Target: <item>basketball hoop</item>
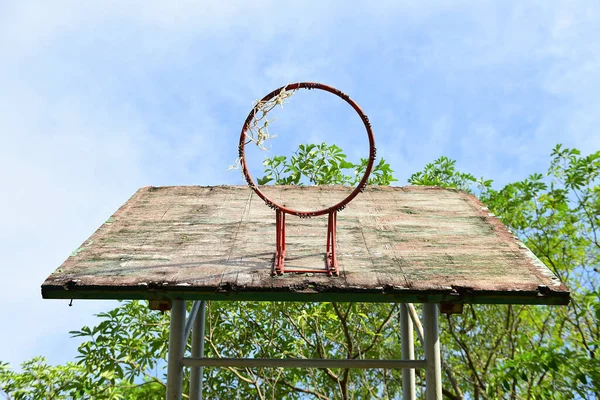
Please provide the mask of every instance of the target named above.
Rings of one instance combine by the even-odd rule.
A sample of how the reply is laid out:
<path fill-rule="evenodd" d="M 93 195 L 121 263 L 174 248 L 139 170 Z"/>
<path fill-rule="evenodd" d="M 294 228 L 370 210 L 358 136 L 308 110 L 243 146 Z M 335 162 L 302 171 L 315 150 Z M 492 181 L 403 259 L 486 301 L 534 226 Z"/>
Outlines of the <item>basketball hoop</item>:
<path fill-rule="evenodd" d="M 238 149 L 240 162 L 244 176 L 248 184 L 260 198 L 264 201 L 266 205 L 275 210 L 276 214 L 276 251 L 274 263 L 274 274 L 281 275 L 286 272 L 295 273 L 326 273 L 330 275 L 339 275 L 336 256 L 336 230 L 337 212 L 343 210 L 351 200 L 355 198 L 367 185 L 369 176 L 372 170 L 376 155 L 374 137 L 369 119 L 359 106 L 348 95 L 333 87 L 319 83 L 311 82 L 298 82 L 281 87 L 264 96 L 253 108 L 246 119 L 242 128 Z M 247 132 L 261 105 L 286 92 L 294 91 L 300 89 L 320 89 L 338 96 L 346 102 L 357 112 L 365 127 L 369 142 L 369 159 L 363 177 L 355 188 L 348 196 L 338 203 L 327 208 L 311 211 L 302 211 L 288 208 L 277 203 L 264 194 L 255 182 L 248 169 L 245 157 L 245 146 L 249 142 Z M 328 214 L 328 227 L 326 251 L 327 268 L 323 270 L 319 269 L 305 270 L 293 270 L 284 268 L 285 258 L 285 214 L 295 215 L 301 218 L 308 218 Z"/>

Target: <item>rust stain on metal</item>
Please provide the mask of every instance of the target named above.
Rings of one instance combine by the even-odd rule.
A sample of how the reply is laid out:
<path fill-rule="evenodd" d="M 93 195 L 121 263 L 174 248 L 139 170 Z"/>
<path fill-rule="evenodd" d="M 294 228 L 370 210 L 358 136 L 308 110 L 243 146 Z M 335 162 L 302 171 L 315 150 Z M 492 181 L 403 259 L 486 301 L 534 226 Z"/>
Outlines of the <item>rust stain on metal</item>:
<path fill-rule="evenodd" d="M 462 314 L 463 312 L 463 304 L 459 303 L 447 303 L 443 302 L 439 304 L 440 313 L 448 315 L 458 314 Z"/>
<path fill-rule="evenodd" d="M 172 306 L 172 305 L 171 301 L 166 300 L 150 300 L 149 303 L 148 307 L 152 310 L 163 311 L 163 312 L 171 310 Z"/>
<path fill-rule="evenodd" d="M 272 278 L 276 236 L 274 211 L 264 205 L 255 193 L 246 186 L 220 186 L 214 187 L 176 186 L 159 188 L 149 187 L 140 189 L 82 245 L 83 251 L 76 251 L 42 284 L 42 295 L 47 298 L 88 298 L 106 290 L 105 298 L 156 298 L 157 294 L 174 299 L 182 292 L 191 297 L 209 294 L 250 293 L 257 299 L 269 299 L 272 293 L 294 293 L 299 300 L 314 294 L 352 295 L 358 293 L 380 294 L 396 301 L 405 295 L 417 300 L 428 301 L 431 296 L 444 295 L 447 302 L 468 302 L 501 298 L 513 303 L 564 304 L 570 299 L 568 289 L 475 197 L 459 191 L 428 187 L 368 187 L 362 195 L 355 198 L 337 217 L 337 254 L 340 277 L 330 277 L 324 274 L 288 274 Z M 286 232 L 286 269 L 326 269 L 324 237 L 327 231 L 327 217 L 301 218 L 288 216 Z M 270 187 L 260 188 L 271 197 L 291 206 L 317 208 L 349 193 L 353 188 L 333 186 L 309 187 Z"/>

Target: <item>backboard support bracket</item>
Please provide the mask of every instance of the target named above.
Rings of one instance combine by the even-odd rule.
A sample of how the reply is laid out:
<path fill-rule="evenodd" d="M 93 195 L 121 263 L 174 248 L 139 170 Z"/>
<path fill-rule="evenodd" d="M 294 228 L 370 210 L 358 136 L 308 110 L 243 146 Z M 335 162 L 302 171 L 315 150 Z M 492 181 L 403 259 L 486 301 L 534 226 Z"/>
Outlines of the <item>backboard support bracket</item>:
<path fill-rule="evenodd" d="M 170 318 L 170 332 L 169 336 L 166 395 L 166 400 L 182 400 L 184 368 L 190 366 L 189 400 L 203 400 L 203 385 L 202 381 L 203 367 L 228 368 L 232 367 L 249 368 L 305 368 L 402 369 L 403 381 L 403 400 L 416 400 L 415 370 L 425 370 L 425 400 L 442 400 L 441 360 L 440 355 L 438 312 L 437 303 L 423 304 L 423 341 L 425 357 L 421 359 L 415 359 L 413 329 L 413 325 L 405 310 L 400 321 L 402 347 L 400 359 L 338 359 L 324 358 L 316 359 L 294 358 L 215 358 L 204 356 L 206 305 L 205 301 L 196 301 L 186 317 L 186 300 L 174 300 Z M 191 357 L 186 357 L 187 343 L 191 329 L 192 336 Z M 419 319 L 415 312 L 414 318 Z"/>
<path fill-rule="evenodd" d="M 440 311 L 441 313 L 446 315 L 461 314 L 463 313 L 463 304 L 461 303 L 457 303 L 441 302 L 440 305 Z"/>
<path fill-rule="evenodd" d="M 172 304 L 170 300 L 149 300 L 149 302 L 148 306 L 150 310 L 156 310 L 164 312 L 172 309 Z"/>
<path fill-rule="evenodd" d="M 285 269 L 286 241 L 286 233 L 285 218 L 286 212 L 280 208 L 276 208 L 276 249 L 274 261 L 273 275 L 282 275 L 286 273 L 325 273 L 331 276 L 339 276 L 336 251 L 337 246 L 336 241 L 337 215 L 337 210 L 330 211 L 328 215 L 327 238 L 325 260 L 326 269 Z"/>

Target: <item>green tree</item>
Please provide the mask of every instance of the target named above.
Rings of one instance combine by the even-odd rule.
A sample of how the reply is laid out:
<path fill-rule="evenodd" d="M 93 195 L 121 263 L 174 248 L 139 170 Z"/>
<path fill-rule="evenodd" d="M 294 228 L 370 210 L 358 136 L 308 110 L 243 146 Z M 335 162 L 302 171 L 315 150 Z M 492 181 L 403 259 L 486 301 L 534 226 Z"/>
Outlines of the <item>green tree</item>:
<path fill-rule="evenodd" d="M 411 184 L 445 186 L 474 192 L 545 263 L 572 289 L 573 301 L 568 307 L 481 305 L 466 306 L 463 314 L 442 318 L 442 356 L 445 366 L 444 397 L 452 399 L 565 399 L 598 397 L 600 374 L 597 349 L 600 342 L 599 235 L 600 197 L 600 151 L 583 157 L 578 151 L 557 146 L 552 153 L 548 171 L 508 185 L 498 190 L 492 188 L 492 182 L 457 171 L 455 161 L 442 157 L 409 178 Z M 207 309 L 206 354 L 212 357 L 297 357 L 400 358 L 398 307 L 394 304 L 211 302 Z M 94 328 L 84 327 L 72 335 L 84 337 L 77 362 L 55 367 L 38 358 L 25 363 L 21 372 L 13 372 L 6 364 L 0 365 L 0 389 L 10 398 L 163 398 L 168 319 L 166 315 L 149 311 L 143 301 L 126 301 L 112 311 L 98 315 L 101 322 Z M 205 368 L 205 398 L 315 399 L 360 398 L 398 399 L 401 394 L 401 372 L 380 370 L 215 369 Z M 259 182 L 281 184 L 354 184 L 366 162 L 350 163 L 338 147 L 321 144 L 301 146 L 292 157 L 274 157 L 265 161 L 265 174 Z M 371 184 L 388 184 L 394 180 L 388 163 L 380 160 L 374 171 Z M 423 375 L 417 374 L 418 384 L 422 384 Z"/>
<path fill-rule="evenodd" d="M 443 358 L 457 377 L 455 394 L 464 393 L 469 398 L 547 399 L 597 398 L 600 392 L 600 366 L 597 349 L 600 342 L 600 291 L 599 287 L 600 249 L 599 243 L 600 203 L 600 151 L 583 157 L 577 149 L 566 149 L 558 144 L 552 152 L 550 166 L 545 175 L 534 173 L 524 180 L 512 183 L 499 190 L 491 189 L 492 182 L 455 171 L 455 162 L 443 157 L 427 165 L 423 171 L 411 176 L 410 184 L 444 185 L 470 191 L 476 185 L 482 201 L 572 290 L 572 302 L 566 307 L 501 306 L 479 305 L 467 306 L 463 315 L 447 317 L 442 323 Z"/>
<path fill-rule="evenodd" d="M 298 149 L 289 159 L 285 156 L 276 156 L 272 158 L 268 158 L 263 162 L 265 175 L 257 180 L 260 185 L 272 183 L 280 185 L 300 185 L 306 183 L 313 185 L 356 185 L 362 178 L 368 164 L 368 159 L 363 158 L 356 164 L 348 161 L 346 156 L 337 145 L 319 144 L 300 144 Z M 397 180 L 392 175 L 392 171 L 389 164 L 382 158 L 374 167 L 369 178 L 368 184 L 386 186 Z"/>

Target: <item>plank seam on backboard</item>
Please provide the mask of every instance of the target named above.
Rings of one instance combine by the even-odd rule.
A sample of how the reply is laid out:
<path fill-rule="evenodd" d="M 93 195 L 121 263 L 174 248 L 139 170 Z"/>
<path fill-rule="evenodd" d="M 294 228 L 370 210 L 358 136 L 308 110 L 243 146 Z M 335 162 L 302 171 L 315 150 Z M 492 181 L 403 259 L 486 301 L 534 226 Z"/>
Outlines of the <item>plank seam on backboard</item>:
<path fill-rule="evenodd" d="M 144 246 L 145 246 L 151 235 L 150 231 L 144 238 L 139 246 L 135 248 L 132 255 L 130 259 L 127 260 L 123 263 L 122 268 L 125 269 L 131 261 L 133 261 L 137 253 L 139 253 Z M 168 203 L 166 208 L 159 220 L 158 219 L 159 222 L 163 220 L 165 216 L 172 207 L 173 205 L 172 203 Z M 150 192 L 152 188 L 153 187 L 144 188 L 146 189 L 146 194 Z M 136 202 L 140 200 L 136 199 Z"/>
<path fill-rule="evenodd" d="M 244 221 L 244 216 L 249 212 L 251 201 L 252 201 L 253 193 L 252 191 L 249 191 L 248 195 L 238 223 L 236 229 L 235 233 L 233 236 L 233 243 L 237 243 L 239 233 L 241 229 L 241 227 Z M 227 262 L 230 262 L 231 258 L 231 248 L 228 254 Z"/>
<path fill-rule="evenodd" d="M 397 265 L 401 272 L 403 276 L 405 282 L 407 286 L 407 288 L 411 288 L 412 286 L 409 280 L 408 279 L 407 275 L 397 257 L 392 257 L 392 261 L 393 260 L 395 265 Z M 398 198 L 394 196 L 393 200 L 395 205 L 398 206 L 399 204 Z M 371 193 L 368 194 L 371 195 Z"/>
<path fill-rule="evenodd" d="M 239 237 L 242 225 L 243 225 L 244 221 L 249 219 L 248 216 L 249 216 L 250 208 L 254 194 L 253 190 L 248 190 L 248 196 L 241 214 L 237 225 L 236 230 L 233 236 L 232 245 L 235 247 L 230 247 L 227 256 L 227 263 L 230 264 L 233 249 L 239 247 Z M 230 269 L 233 267 L 228 267 L 223 270 L 219 284 L 219 288 L 224 287 L 224 282 L 226 275 L 231 273 Z M 236 277 L 235 282 L 237 282 L 237 278 L 240 272 L 238 270 L 235 274 Z M 240 255 L 240 263 L 243 258 L 243 255 Z M 247 238 L 243 238 L 245 246 Z"/>

